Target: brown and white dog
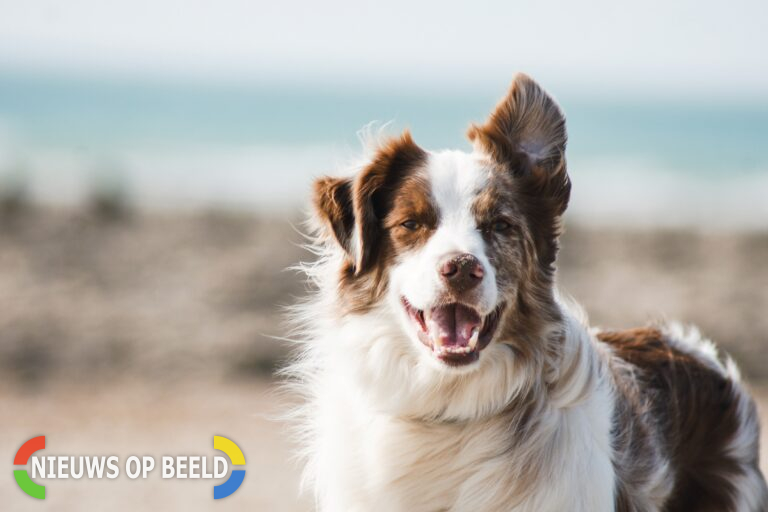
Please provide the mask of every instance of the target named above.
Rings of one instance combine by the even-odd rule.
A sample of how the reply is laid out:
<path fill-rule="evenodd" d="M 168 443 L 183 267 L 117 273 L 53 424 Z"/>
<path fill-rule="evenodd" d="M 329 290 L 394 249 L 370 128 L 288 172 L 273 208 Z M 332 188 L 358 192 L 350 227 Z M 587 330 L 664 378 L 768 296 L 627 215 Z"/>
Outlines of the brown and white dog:
<path fill-rule="evenodd" d="M 768 492 L 758 465 L 758 421 L 755 405 L 740 383 L 737 367 L 694 330 L 671 326 L 615 332 L 590 330 L 576 309 L 561 302 L 553 284 L 558 237 L 571 188 L 565 161 L 566 133 L 564 116 L 554 101 L 530 78 L 520 74 L 486 123 L 468 129 L 474 152 L 425 151 L 407 134 L 379 145 L 353 177 L 319 179 L 314 188 L 315 263 L 303 266 L 318 290 L 297 310 L 303 350 L 290 372 L 307 401 L 300 411 L 307 479 L 321 511 L 754 511 L 768 511 Z"/>

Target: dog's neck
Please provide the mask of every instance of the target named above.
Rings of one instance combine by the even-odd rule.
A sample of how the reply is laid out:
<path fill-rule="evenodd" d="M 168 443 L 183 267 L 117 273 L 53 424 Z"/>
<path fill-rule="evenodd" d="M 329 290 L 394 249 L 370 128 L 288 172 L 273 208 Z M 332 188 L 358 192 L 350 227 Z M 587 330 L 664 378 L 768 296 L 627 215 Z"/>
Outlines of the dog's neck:
<path fill-rule="evenodd" d="M 446 423 L 484 420 L 504 412 L 512 412 L 516 408 L 528 407 L 533 399 L 541 408 L 557 410 L 574 406 L 585 399 L 595 387 L 600 373 L 600 361 L 585 325 L 567 308 L 557 303 L 558 321 L 545 324 L 536 339 L 526 340 L 530 350 L 523 350 L 518 342 L 501 340 L 484 349 L 478 368 L 466 373 L 447 372 L 424 360 L 384 308 L 362 316 L 347 317 L 334 329 L 325 329 L 327 339 L 318 341 L 315 345 L 329 349 L 314 351 L 322 360 L 320 370 L 338 389 L 355 396 L 360 406 L 396 417 L 423 422 Z"/>

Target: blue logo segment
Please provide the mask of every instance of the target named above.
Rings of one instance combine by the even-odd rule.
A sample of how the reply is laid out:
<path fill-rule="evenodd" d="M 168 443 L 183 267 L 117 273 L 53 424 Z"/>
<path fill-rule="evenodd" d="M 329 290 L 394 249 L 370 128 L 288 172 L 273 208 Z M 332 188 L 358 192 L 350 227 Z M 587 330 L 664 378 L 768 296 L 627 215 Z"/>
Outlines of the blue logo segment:
<path fill-rule="evenodd" d="M 223 483 L 214 487 L 214 499 L 219 499 L 226 498 L 237 490 L 243 482 L 245 475 L 245 470 L 233 470 L 229 478 Z"/>

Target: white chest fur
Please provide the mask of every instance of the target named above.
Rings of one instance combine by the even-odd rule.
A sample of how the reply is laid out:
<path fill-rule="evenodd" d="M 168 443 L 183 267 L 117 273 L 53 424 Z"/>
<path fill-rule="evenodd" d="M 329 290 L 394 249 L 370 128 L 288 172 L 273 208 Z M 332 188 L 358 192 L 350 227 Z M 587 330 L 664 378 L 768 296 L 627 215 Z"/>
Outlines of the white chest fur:
<path fill-rule="evenodd" d="M 508 417 L 501 415 L 481 420 L 451 423 L 428 423 L 403 419 L 371 411 L 353 389 L 334 386 L 335 396 L 326 393 L 317 405 L 316 427 L 311 465 L 320 511 L 457 511 L 593 511 L 612 510 L 614 480 L 610 442 L 610 413 L 603 405 L 610 402 L 608 390 L 598 386 L 593 396 L 566 409 L 545 408 L 533 434 L 525 443 L 517 443 Z"/>

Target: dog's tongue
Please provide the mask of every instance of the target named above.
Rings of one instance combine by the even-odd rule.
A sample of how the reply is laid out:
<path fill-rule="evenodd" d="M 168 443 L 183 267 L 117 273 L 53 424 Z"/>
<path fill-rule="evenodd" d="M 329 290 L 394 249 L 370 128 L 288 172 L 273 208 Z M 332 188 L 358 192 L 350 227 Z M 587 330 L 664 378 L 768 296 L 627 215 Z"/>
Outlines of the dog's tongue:
<path fill-rule="evenodd" d="M 481 318 L 472 308 L 459 304 L 451 304 L 432 309 L 427 316 L 426 325 L 430 338 L 436 347 L 449 347 L 453 348 L 469 346 L 474 332 L 480 330 Z"/>

